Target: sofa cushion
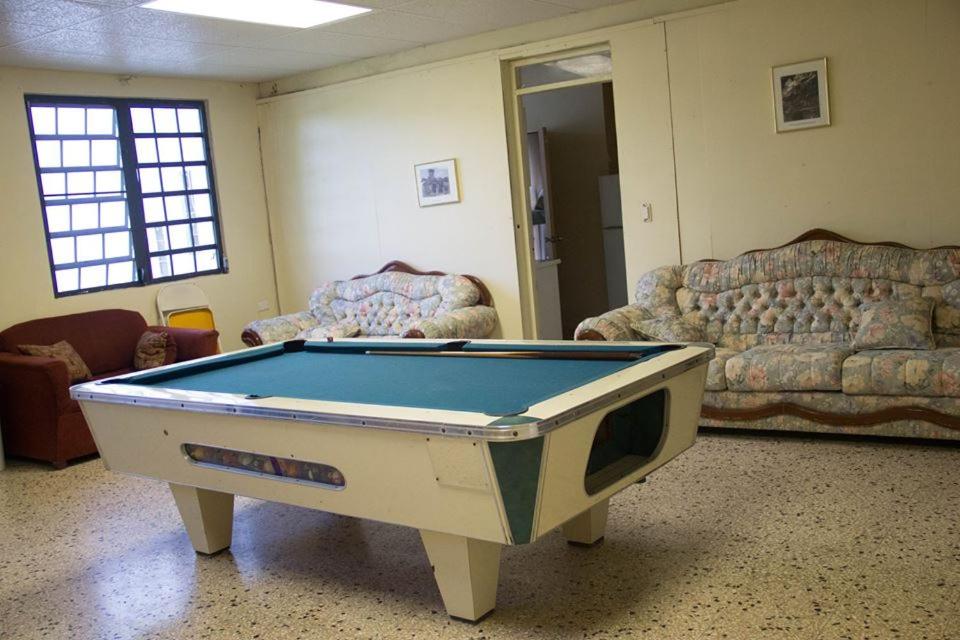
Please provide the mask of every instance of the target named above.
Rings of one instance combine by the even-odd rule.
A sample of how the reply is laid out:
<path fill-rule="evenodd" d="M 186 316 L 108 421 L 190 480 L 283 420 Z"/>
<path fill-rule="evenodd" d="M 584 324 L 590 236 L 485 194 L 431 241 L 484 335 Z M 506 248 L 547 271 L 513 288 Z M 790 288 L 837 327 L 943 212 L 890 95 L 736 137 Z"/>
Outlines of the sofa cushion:
<path fill-rule="evenodd" d="M 711 391 L 722 391 L 727 389 L 727 384 L 725 370 L 727 361 L 742 352 L 736 350 L 723 348 L 715 348 L 714 358 L 709 362 L 706 380 L 706 390 Z"/>
<path fill-rule="evenodd" d="M 356 322 L 348 321 L 343 321 L 332 325 L 326 325 L 303 330 L 296 335 L 294 339 L 299 339 L 317 341 L 322 341 L 328 338 L 347 338 L 356 337 L 361 334 L 361 328 Z"/>
<path fill-rule="evenodd" d="M 68 375 L 71 383 L 83 381 L 90 379 L 92 375 L 90 369 L 71 344 L 66 341 L 60 341 L 52 345 L 18 345 L 19 350 L 23 355 L 48 357 L 57 359 L 66 364 Z"/>
<path fill-rule="evenodd" d="M 703 331 L 698 327 L 689 324 L 679 317 L 663 317 L 659 318 L 632 321 L 631 328 L 641 336 L 646 339 L 668 342 L 696 342 L 706 340 Z"/>
<path fill-rule="evenodd" d="M 842 386 L 842 362 L 854 352 L 847 345 L 813 345 L 787 344 L 758 346 L 732 357 L 727 361 L 725 369 L 728 389 L 738 391 L 840 391 Z"/>
<path fill-rule="evenodd" d="M 936 345 L 932 331 L 933 301 L 927 298 L 916 298 L 907 300 L 890 300 L 864 305 L 862 313 L 862 318 L 853 341 L 853 347 L 858 350 L 869 349 L 934 349 Z"/>
<path fill-rule="evenodd" d="M 932 350 L 868 350 L 859 352 L 844 360 L 842 372 L 842 390 L 848 395 L 900 395 L 938 397 L 960 397 L 960 347 Z"/>

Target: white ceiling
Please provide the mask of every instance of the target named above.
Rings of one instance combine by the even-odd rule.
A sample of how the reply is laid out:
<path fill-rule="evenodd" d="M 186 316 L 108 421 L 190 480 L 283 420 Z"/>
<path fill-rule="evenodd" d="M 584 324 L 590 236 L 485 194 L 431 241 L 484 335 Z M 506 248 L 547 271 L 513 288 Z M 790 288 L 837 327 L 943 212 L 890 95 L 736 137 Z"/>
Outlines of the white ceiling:
<path fill-rule="evenodd" d="M 313 29 L 296 29 L 188 16 L 140 8 L 148 0 L 0 0 L 0 65 L 144 75 L 191 76 L 245 81 L 264 81 L 356 60 L 618 3 L 624 0 L 349 0 L 349 4 L 371 7 L 373 12 Z"/>

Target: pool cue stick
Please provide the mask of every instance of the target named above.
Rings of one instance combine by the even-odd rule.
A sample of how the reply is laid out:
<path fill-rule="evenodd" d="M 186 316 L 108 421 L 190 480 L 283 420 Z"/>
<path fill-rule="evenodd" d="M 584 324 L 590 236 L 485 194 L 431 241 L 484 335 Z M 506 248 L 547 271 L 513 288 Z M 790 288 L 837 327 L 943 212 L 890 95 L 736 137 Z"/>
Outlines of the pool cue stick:
<path fill-rule="evenodd" d="M 577 352 L 533 351 L 418 351 L 396 350 L 366 350 L 366 355 L 417 356 L 443 357 L 488 358 L 562 360 L 591 360 L 630 361 L 639 359 L 644 355 L 633 352 L 581 351 Z"/>

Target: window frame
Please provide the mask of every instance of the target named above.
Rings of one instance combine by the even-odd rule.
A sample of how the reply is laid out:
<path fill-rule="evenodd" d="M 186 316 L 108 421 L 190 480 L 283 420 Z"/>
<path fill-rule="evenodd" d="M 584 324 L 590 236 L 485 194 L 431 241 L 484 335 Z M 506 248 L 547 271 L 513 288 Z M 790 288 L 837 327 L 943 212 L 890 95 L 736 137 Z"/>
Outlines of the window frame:
<path fill-rule="evenodd" d="M 210 140 L 209 122 L 205 100 L 137 98 L 25 94 L 24 101 L 52 287 L 55 298 L 136 287 L 143 287 L 210 275 L 229 273 L 229 264 L 224 243 L 221 223 L 219 195 Z M 98 260 L 73 263 L 79 266 L 108 265 L 113 262 L 134 262 L 134 277 L 131 282 L 84 288 L 61 292 L 58 288 L 51 235 L 44 192 L 32 111 L 32 107 L 86 107 L 108 106 L 115 110 L 118 152 L 132 247 L 131 256 L 121 258 L 102 258 Z M 148 227 L 172 227 L 170 220 L 159 223 L 146 223 L 140 178 L 140 168 L 159 168 L 165 166 L 202 165 L 206 167 L 208 186 L 202 190 L 183 189 L 176 192 L 159 191 L 154 197 L 183 196 L 209 192 L 211 217 L 200 220 L 212 222 L 214 241 L 212 246 L 217 252 L 217 269 L 153 277 L 147 234 Z M 138 163 L 136 143 L 137 136 L 156 138 L 185 136 L 183 132 L 138 134 L 133 131 L 131 110 L 135 108 L 198 109 L 200 121 L 200 132 L 198 136 L 202 141 L 205 160 L 190 163 L 182 160 L 174 163 Z M 86 231 L 57 233 L 57 237 L 69 237 L 116 232 L 121 228 L 98 228 Z M 158 255 L 170 256 L 172 272 L 172 258 L 175 254 L 196 252 L 198 247 L 193 245 L 187 248 L 165 250 Z M 40 139 L 70 140 L 72 135 L 55 134 L 51 136 L 41 135 Z M 78 139 L 91 140 L 90 134 L 81 134 Z M 105 199 L 92 196 L 92 200 L 100 204 Z M 192 217 L 181 222 L 193 225 Z M 75 199 L 68 204 L 73 204 L 82 199 Z"/>

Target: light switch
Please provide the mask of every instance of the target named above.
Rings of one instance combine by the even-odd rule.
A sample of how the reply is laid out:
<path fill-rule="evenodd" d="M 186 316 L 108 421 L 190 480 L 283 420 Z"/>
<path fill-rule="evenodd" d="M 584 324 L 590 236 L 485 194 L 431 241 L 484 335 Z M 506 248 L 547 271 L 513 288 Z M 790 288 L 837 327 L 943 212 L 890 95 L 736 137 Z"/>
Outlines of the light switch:
<path fill-rule="evenodd" d="M 652 222 L 652 208 L 650 203 L 641 203 L 641 218 L 643 222 Z"/>

